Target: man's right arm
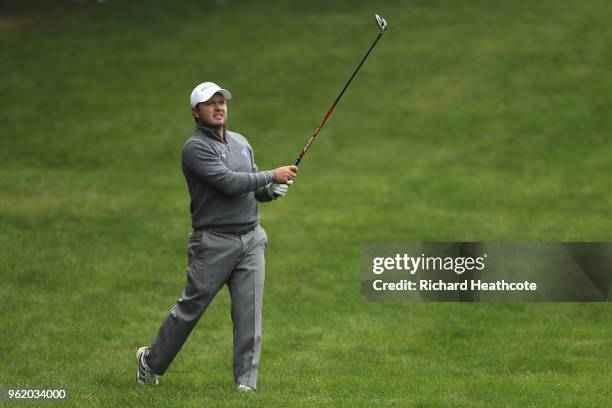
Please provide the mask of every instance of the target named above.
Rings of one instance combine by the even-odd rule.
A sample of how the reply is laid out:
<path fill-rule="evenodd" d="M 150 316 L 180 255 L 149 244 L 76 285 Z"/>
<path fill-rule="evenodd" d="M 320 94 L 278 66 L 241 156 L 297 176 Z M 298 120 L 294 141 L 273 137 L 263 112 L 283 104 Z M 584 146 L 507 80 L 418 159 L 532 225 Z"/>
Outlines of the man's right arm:
<path fill-rule="evenodd" d="M 237 172 L 230 170 L 217 154 L 209 147 L 197 142 L 189 142 L 184 146 L 182 157 L 183 166 L 187 167 L 192 172 L 198 177 L 222 192 L 229 195 L 236 195 L 254 191 L 273 181 L 274 181 L 274 171 L 270 170 L 253 173 L 247 172 Z"/>
<path fill-rule="evenodd" d="M 217 154 L 210 148 L 200 143 L 194 141 L 186 144 L 183 150 L 182 159 L 183 165 L 193 172 L 197 177 L 210 184 L 222 192 L 229 195 L 236 195 L 254 191 L 274 181 L 279 182 L 286 182 L 294 177 L 298 169 L 294 166 L 286 166 L 271 170 L 255 172 L 236 172 L 229 169 Z"/>

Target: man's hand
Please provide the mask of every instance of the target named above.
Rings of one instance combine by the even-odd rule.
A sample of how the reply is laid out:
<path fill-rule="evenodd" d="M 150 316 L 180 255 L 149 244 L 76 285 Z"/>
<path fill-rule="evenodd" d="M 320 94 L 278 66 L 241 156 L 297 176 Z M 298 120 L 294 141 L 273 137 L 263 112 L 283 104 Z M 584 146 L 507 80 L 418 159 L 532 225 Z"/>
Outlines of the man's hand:
<path fill-rule="evenodd" d="M 294 165 L 289 166 L 285 166 L 274 169 L 274 182 L 281 184 L 286 184 L 290 181 L 297 176 L 298 167 Z"/>
<path fill-rule="evenodd" d="M 294 181 L 290 180 L 285 184 L 281 184 L 273 182 L 274 183 L 269 183 L 266 187 L 269 195 L 274 199 L 276 199 L 283 196 L 287 193 L 289 186 L 294 183 L 292 182 Z"/>

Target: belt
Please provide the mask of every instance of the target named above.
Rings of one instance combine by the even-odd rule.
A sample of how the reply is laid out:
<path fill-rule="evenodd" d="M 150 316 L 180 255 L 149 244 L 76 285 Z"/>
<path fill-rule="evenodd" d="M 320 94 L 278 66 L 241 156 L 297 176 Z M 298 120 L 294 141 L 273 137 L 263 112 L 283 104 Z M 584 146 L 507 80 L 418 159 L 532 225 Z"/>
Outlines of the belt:
<path fill-rule="evenodd" d="M 213 226 L 213 228 L 207 227 L 202 227 L 194 228 L 193 231 L 196 232 L 202 232 L 202 231 L 218 233 L 225 234 L 239 235 L 243 235 L 255 230 L 257 228 L 258 224 L 254 224 L 254 225 L 246 229 L 238 231 L 231 231 L 215 230 Z"/>

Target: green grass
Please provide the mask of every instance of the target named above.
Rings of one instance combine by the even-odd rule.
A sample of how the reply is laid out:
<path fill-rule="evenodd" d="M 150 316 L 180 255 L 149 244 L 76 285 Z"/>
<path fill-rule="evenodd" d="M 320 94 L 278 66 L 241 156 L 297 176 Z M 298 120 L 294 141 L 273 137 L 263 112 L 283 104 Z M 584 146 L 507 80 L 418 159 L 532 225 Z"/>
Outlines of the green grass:
<path fill-rule="evenodd" d="M 68 387 L 71 406 L 466 406 L 606 406 L 612 404 L 612 312 L 608 304 L 461 304 L 367 303 L 360 294 L 361 245 L 368 242 L 459 241 L 611 241 L 612 106 L 612 7 L 608 1 L 391 1 L 376 5 L 364 1 L 260 2 L 147 2 L 133 0 L 78 4 L 66 1 L 16 3 L 0 7 L 0 266 L 1 280 L 0 387 Z M 390 27 L 308 154 L 289 196 L 259 209 L 270 238 L 265 295 L 263 353 L 257 394 L 244 396 L 233 390 L 231 371 L 231 328 L 228 291 L 220 293 L 156 389 L 135 387 L 133 355 L 137 346 L 148 343 L 183 287 L 189 224 L 188 197 L 179 162 L 181 146 L 192 130 L 187 96 L 195 83 L 211 79 L 232 91 L 229 127 L 248 136 L 262 170 L 291 162 L 376 34 L 372 14 L 385 15 Z"/>

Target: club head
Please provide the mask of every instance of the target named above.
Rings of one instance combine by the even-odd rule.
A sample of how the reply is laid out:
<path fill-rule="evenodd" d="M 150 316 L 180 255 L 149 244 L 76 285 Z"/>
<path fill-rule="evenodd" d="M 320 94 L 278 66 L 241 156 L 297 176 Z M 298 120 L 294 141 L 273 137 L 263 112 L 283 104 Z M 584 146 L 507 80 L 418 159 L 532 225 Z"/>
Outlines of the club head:
<path fill-rule="evenodd" d="M 382 17 L 380 15 L 376 14 L 375 16 L 376 22 L 380 29 L 382 33 L 386 31 L 387 31 L 388 27 L 386 20 Z"/>

